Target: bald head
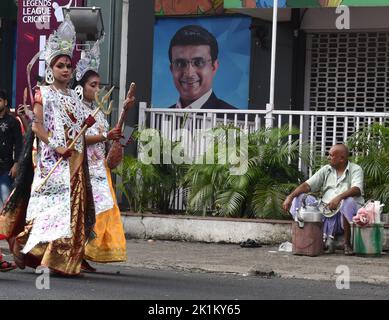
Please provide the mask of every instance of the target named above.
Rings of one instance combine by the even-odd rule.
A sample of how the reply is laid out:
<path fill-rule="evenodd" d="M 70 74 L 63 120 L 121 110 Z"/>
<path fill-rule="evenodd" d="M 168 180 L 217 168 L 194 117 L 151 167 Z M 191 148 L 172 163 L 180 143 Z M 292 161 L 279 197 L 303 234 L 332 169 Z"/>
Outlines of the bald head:
<path fill-rule="evenodd" d="M 332 146 L 329 152 L 328 160 L 329 160 L 331 166 L 336 169 L 341 169 L 346 167 L 348 162 L 348 158 L 349 152 L 348 148 L 343 144 L 339 144 Z"/>
<path fill-rule="evenodd" d="M 342 144 L 337 144 L 332 147 L 332 149 L 340 155 L 347 159 L 348 159 L 349 151 L 346 145 Z"/>

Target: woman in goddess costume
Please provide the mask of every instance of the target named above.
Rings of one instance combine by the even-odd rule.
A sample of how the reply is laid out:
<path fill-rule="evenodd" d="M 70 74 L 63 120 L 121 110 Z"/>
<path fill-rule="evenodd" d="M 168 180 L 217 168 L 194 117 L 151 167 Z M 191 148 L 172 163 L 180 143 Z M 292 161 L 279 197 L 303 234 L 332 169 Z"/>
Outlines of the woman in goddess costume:
<path fill-rule="evenodd" d="M 121 128 L 115 128 L 110 131 L 108 123 L 104 116 L 104 114 L 101 110 L 95 117 L 96 123 L 88 129 L 86 136 L 88 163 L 93 193 L 96 216 L 96 223 L 94 228 L 95 238 L 87 243 L 85 250 L 85 259 L 96 262 L 104 263 L 113 262 L 122 262 L 126 260 L 126 241 L 121 218 L 120 211 L 118 207 L 110 171 L 105 160 L 107 152 L 106 147 L 106 142 L 121 139 Z M 100 58 L 99 41 L 97 41 L 91 50 L 86 53 L 85 57 L 78 62 L 76 69 L 76 80 L 78 84 L 75 90 L 84 104 L 87 115 L 92 113 L 96 108 L 94 102 L 96 93 L 100 88 L 100 77 L 98 73 Z M 128 95 L 124 103 L 123 108 L 129 108 L 135 105 L 135 98 Z M 96 271 L 85 260 L 82 267 L 88 271 Z"/>
<path fill-rule="evenodd" d="M 25 218 L 24 230 L 17 235 L 13 232 L 10 236 L 9 241 L 17 265 L 23 269 L 26 265 L 35 268 L 39 266 L 47 267 L 51 270 L 61 275 L 70 276 L 79 275 L 86 242 L 92 234 L 95 218 L 93 198 L 89 178 L 84 137 L 78 139 L 72 149 L 68 148 L 84 125 L 92 126 L 94 122 L 93 117 L 86 117 L 82 104 L 74 91 L 69 89 L 68 85 L 72 77 L 72 64 L 71 60 L 75 44 L 75 29 L 68 16 L 65 20 L 49 38 L 44 51 L 47 66 L 46 73 L 46 86 L 41 86 L 35 95 L 34 114 L 32 129 L 38 139 L 38 145 L 35 170 Z M 19 213 L 19 223 L 15 223 L 13 229 L 17 230 L 21 222 L 20 208 L 11 205 L 8 207 Z M 43 182 L 61 156 L 63 159 L 44 185 Z M 24 157 L 29 157 L 27 149 Z"/>

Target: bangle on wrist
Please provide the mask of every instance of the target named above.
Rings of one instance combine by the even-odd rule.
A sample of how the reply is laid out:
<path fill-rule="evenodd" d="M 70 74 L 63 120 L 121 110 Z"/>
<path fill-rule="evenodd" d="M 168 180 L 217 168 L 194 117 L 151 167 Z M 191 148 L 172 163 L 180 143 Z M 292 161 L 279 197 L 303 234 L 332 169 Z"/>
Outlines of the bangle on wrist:
<path fill-rule="evenodd" d="M 42 124 L 43 126 L 43 121 L 39 119 L 35 116 L 35 115 L 34 113 L 32 117 L 32 122 L 38 124 Z"/>

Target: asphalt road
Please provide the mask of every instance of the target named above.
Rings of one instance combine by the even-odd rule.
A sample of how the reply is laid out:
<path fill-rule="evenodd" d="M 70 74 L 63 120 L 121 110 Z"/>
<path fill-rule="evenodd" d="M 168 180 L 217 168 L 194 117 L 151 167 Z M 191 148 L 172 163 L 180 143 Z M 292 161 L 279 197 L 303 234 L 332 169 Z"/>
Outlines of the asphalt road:
<path fill-rule="evenodd" d="M 220 300 L 304 299 L 315 300 L 332 299 L 336 300 L 351 299 L 389 299 L 389 285 L 372 285 L 364 283 L 350 283 L 350 289 L 337 290 L 335 282 L 273 278 L 263 278 L 256 276 L 245 276 L 226 274 L 167 271 L 135 268 L 113 265 L 96 265 L 99 272 L 95 274 L 88 273 L 79 278 L 62 278 L 54 276 L 50 276 L 43 281 L 42 275 L 35 274 L 33 269 L 17 270 L 0 274 L 0 299 L 23 300 L 93 300 L 97 299 L 108 300 Z M 36 289 L 40 287 L 51 287 L 48 289 Z"/>

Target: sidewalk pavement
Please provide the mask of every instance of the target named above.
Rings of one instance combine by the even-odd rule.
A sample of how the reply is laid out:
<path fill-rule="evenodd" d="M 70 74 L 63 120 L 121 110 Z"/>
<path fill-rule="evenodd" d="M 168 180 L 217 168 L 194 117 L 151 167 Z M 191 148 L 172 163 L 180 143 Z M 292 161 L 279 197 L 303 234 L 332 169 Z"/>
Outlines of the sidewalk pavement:
<path fill-rule="evenodd" d="M 251 275 L 266 277 L 297 278 L 302 279 L 335 281 L 339 275 L 345 275 L 344 270 L 336 271 L 337 267 L 341 265 L 349 267 L 351 281 L 379 284 L 389 284 L 389 255 L 384 254 L 380 257 L 366 257 L 346 256 L 340 251 L 330 255 L 326 254 L 316 257 L 297 256 L 284 252 L 279 252 L 277 246 L 264 246 L 257 248 L 242 248 L 238 245 L 191 242 L 127 239 L 127 262 L 114 264 L 120 266 L 142 268 L 196 272 L 232 273 L 244 276 Z M 6 258 L 11 260 L 6 241 L 0 241 L 0 245 Z M 98 270 L 100 264 L 92 263 Z"/>

